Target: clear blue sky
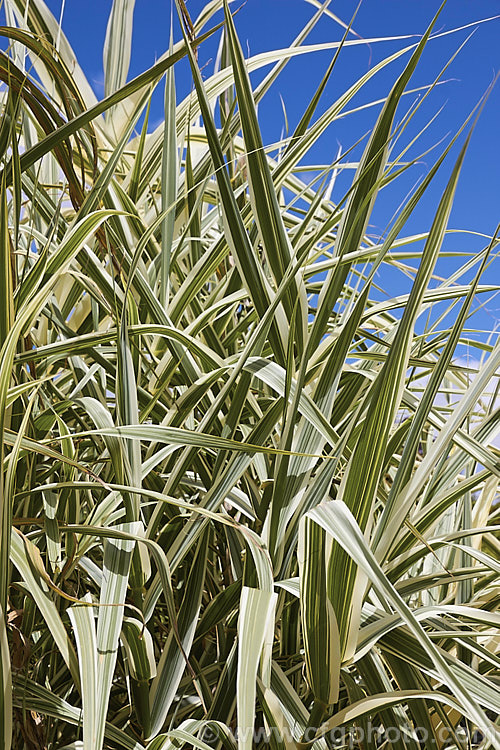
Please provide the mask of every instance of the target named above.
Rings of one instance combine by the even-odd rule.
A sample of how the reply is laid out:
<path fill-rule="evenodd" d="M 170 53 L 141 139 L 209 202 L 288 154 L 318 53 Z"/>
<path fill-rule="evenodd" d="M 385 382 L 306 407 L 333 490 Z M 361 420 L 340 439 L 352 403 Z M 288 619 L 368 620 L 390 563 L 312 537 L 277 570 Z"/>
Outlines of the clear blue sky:
<path fill-rule="evenodd" d="M 426 120 L 444 106 L 443 111 L 413 151 L 414 156 L 458 129 L 500 68 L 500 18 L 430 42 L 412 82 L 414 86 L 430 83 L 447 60 L 472 31 L 473 35 L 445 75 L 450 80 L 433 92 L 412 124 L 411 133 L 416 134 Z M 500 81 L 491 95 L 475 132 L 463 171 L 450 226 L 492 233 L 500 219 Z M 288 45 L 314 12 L 315 8 L 305 0 L 236 0 L 231 7 L 241 7 L 236 17 L 237 28 L 244 47 L 252 54 Z M 283 127 L 282 95 L 291 128 L 295 126 L 331 58 L 331 52 L 320 52 L 292 60 L 261 106 L 259 112 L 265 143 L 279 140 Z M 111 0 L 66 0 L 63 28 L 98 96 L 103 92 L 102 50 Z M 436 0 L 364 0 L 354 24 L 355 30 L 364 38 L 423 33 L 440 4 Z M 170 18 L 170 0 L 136 0 L 132 59 L 130 78 L 152 65 L 168 46 Z M 409 41 L 374 44 L 345 50 L 320 104 L 320 112 L 375 62 Z M 336 155 L 339 141 L 345 149 L 372 126 L 378 110 L 372 109 L 333 125 L 308 157 L 308 163 L 330 163 Z M 444 31 L 500 14 L 500 0 L 449 0 L 435 28 Z M 396 193 L 389 190 L 380 197 L 371 229 L 374 235 L 383 230 L 405 193 L 425 171 L 426 165 L 415 166 Z M 452 165 L 453 156 L 447 163 L 441 176 L 412 219 L 406 233 L 428 230 L 439 197 Z M 360 104 L 385 95 L 401 66 L 400 60 L 377 77 L 356 101 Z M 308 39 L 308 43 L 338 40 L 343 32 L 334 21 L 325 17 Z M 484 329 L 492 328 L 500 316 L 500 298 L 495 298 L 477 320 Z M 330 4 L 332 11 L 347 22 L 355 9 L 358 0 L 336 0 Z M 199 59 L 207 77 L 213 70 L 216 41 L 201 48 Z M 447 247 L 479 251 L 483 246 L 482 240 L 454 236 Z M 177 70 L 178 97 L 189 93 L 190 83 L 187 66 L 181 63 Z M 187 6 L 194 19 L 204 4 L 204 0 L 187 0 Z M 45 0 L 55 15 L 59 16 L 62 0 Z M 488 281 L 495 283 L 500 278 L 497 262 L 488 273 Z M 152 119 L 161 118 L 161 98 L 158 94 Z M 415 96 L 407 96 L 406 105 L 414 101 Z M 176 39 L 181 35 L 177 24 Z"/>

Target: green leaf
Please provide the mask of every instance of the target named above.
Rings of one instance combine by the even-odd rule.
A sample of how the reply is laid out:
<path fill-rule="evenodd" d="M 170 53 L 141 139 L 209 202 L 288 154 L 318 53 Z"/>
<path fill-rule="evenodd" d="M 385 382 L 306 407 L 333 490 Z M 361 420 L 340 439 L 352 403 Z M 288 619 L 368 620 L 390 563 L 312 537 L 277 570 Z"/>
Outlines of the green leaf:
<path fill-rule="evenodd" d="M 170 276 L 170 262 L 174 232 L 175 213 L 170 207 L 175 203 L 177 191 L 178 163 L 178 155 L 176 131 L 176 95 L 174 70 L 173 66 L 168 69 L 166 74 L 164 106 L 165 119 L 161 175 L 161 212 L 167 212 L 161 226 L 161 261 L 159 285 L 159 302 L 167 309 L 169 300 Z M 173 25 L 171 28 L 169 54 L 173 53 Z"/>
<path fill-rule="evenodd" d="M 132 677 L 139 682 L 147 682 L 156 676 L 157 671 L 154 653 L 154 646 L 151 634 L 141 621 L 135 618 L 125 617 L 122 624 L 122 631 L 121 638 L 126 650 L 127 654 L 129 670 Z"/>
<path fill-rule="evenodd" d="M 151 706 L 151 724 L 150 733 L 152 737 L 162 729 L 184 671 L 189 662 L 189 656 L 194 637 L 200 609 L 207 563 L 206 554 L 209 534 L 205 533 L 198 547 L 185 588 L 184 595 L 177 620 L 177 638 L 172 628 L 161 655 L 157 670 L 157 674 L 151 686 L 150 696 Z"/>

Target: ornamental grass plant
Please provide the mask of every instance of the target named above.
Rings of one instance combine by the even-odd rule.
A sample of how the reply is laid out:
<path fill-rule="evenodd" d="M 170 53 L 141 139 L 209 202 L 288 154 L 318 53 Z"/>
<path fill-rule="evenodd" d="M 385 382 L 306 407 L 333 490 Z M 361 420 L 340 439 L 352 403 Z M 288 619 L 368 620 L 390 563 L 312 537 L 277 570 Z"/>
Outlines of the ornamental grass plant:
<path fill-rule="evenodd" d="M 287 49 L 245 57 L 232 4 L 211 0 L 194 19 L 188 3 L 176 0 L 171 45 L 150 69 L 128 80 L 134 1 L 114 0 L 104 46 L 105 97 L 98 101 L 57 21 L 42 0 L 4 0 L 0 143 L 0 745 L 7 750 L 160 750 L 330 749 L 343 746 L 400 750 L 499 748 L 498 572 L 499 382 L 500 348 L 495 335 L 471 336 L 477 300 L 498 290 L 491 280 L 499 243 L 492 226 L 473 236 L 474 253 L 456 253 L 453 272 L 437 275 L 459 176 L 482 100 L 459 130 L 429 153 L 424 177 L 404 199 L 396 201 L 388 230 L 375 240 L 369 230 L 380 191 L 399 185 L 420 158 L 410 124 L 444 74 L 440 69 L 414 108 L 402 101 L 440 14 L 420 39 L 407 40 L 325 104 L 323 95 L 347 46 L 364 45 L 346 30 L 330 45 L 331 62 L 294 128 L 271 146 L 263 140 L 258 106 L 293 57 L 318 47 L 307 40 L 330 3 L 316 3 L 309 22 Z M 377 105 L 367 138 L 346 145 L 329 166 L 306 178 L 308 155 L 331 124 L 357 111 L 359 94 L 390 65 L 395 77 Z M 406 227 L 437 175 L 446 175 L 441 199 L 418 235 Z M 198 51 L 216 39 L 219 49 L 214 69 L 200 71 Z M 177 64 L 189 65 L 192 87 L 185 99 L 176 95 Z M 153 127 L 149 108 L 155 89 L 164 97 L 164 120 Z M 411 280 L 403 294 L 393 282 L 383 296 L 384 281 L 398 272 Z"/>

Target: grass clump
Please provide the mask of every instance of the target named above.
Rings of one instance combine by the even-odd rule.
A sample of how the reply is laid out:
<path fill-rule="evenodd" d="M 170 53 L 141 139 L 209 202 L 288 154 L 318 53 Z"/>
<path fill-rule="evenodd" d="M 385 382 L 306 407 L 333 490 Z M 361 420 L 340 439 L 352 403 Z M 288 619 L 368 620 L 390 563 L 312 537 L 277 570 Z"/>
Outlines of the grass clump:
<path fill-rule="evenodd" d="M 2 87 L 0 226 L 1 656 L 0 729 L 4 748 L 165 749 L 184 745 L 250 748 L 334 747 L 337 740 L 374 749 L 384 736 L 392 748 L 498 746 L 498 566 L 498 375 L 500 348 L 489 340 L 472 341 L 467 328 L 476 294 L 497 290 L 481 276 L 496 255 L 497 235 L 489 237 L 446 278 L 435 273 L 476 112 L 441 149 L 421 182 L 397 209 L 384 238 L 375 242 L 368 232 L 378 193 L 402 180 L 415 162 L 401 144 L 413 111 L 401 118 L 401 102 L 437 19 L 420 40 L 380 61 L 318 115 L 317 105 L 349 34 L 338 44 L 330 66 L 295 130 L 273 150 L 264 146 L 257 105 L 322 15 L 321 8 L 288 51 L 245 59 L 227 1 L 212 2 L 192 21 L 183 2 L 177 4 L 182 36 L 152 68 L 127 83 L 133 4 L 114 0 L 105 43 L 105 99 L 97 101 L 56 21 L 42 1 L 5 0 L 7 50 L 0 55 Z M 323 132 L 352 106 L 355 95 L 394 59 L 402 69 L 385 96 L 367 139 L 351 152 L 351 146 L 310 184 L 304 180 L 304 163 Z M 406 234 L 407 223 L 439 171 L 448 180 L 434 215 L 420 235 Z M 201 76 L 196 54 L 201 44 L 221 34 L 219 69 Z M 408 293 L 380 295 L 379 281 L 401 268 L 412 279 Z M 182 59 L 190 65 L 193 89 L 186 99 L 177 103 L 175 70 Z M 165 120 L 152 131 L 148 125 L 149 103 L 157 87 L 164 87 Z M 332 190 L 337 171 L 352 175 L 343 197 Z M 255 88 L 248 74 L 271 62 L 273 66 Z M 478 348 L 470 367 L 457 358 L 465 346 Z"/>

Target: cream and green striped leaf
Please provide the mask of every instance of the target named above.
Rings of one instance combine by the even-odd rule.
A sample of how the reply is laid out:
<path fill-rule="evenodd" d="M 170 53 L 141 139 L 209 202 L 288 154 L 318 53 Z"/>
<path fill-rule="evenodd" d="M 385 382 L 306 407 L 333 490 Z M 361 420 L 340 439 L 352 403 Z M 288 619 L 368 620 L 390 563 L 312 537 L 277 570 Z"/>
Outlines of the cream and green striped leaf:
<path fill-rule="evenodd" d="M 268 623 L 274 620 L 277 595 L 271 591 L 244 586 L 241 593 L 240 612 L 238 622 L 238 667 L 236 687 L 237 691 L 238 745 L 239 750 L 250 750 L 253 746 L 256 690 L 257 675 Z"/>
<path fill-rule="evenodd" d="M 306 516 L 300 526 L 297 555 L 299 567 L 301 616 L 308 679 L 315 701 L 316 713 L 320 721 L 326 709 L 338 701 L 341 659 L 339 634 L 334 611 L 328 595 L 326 561 L 328 550 L 326 532 Z"/>

